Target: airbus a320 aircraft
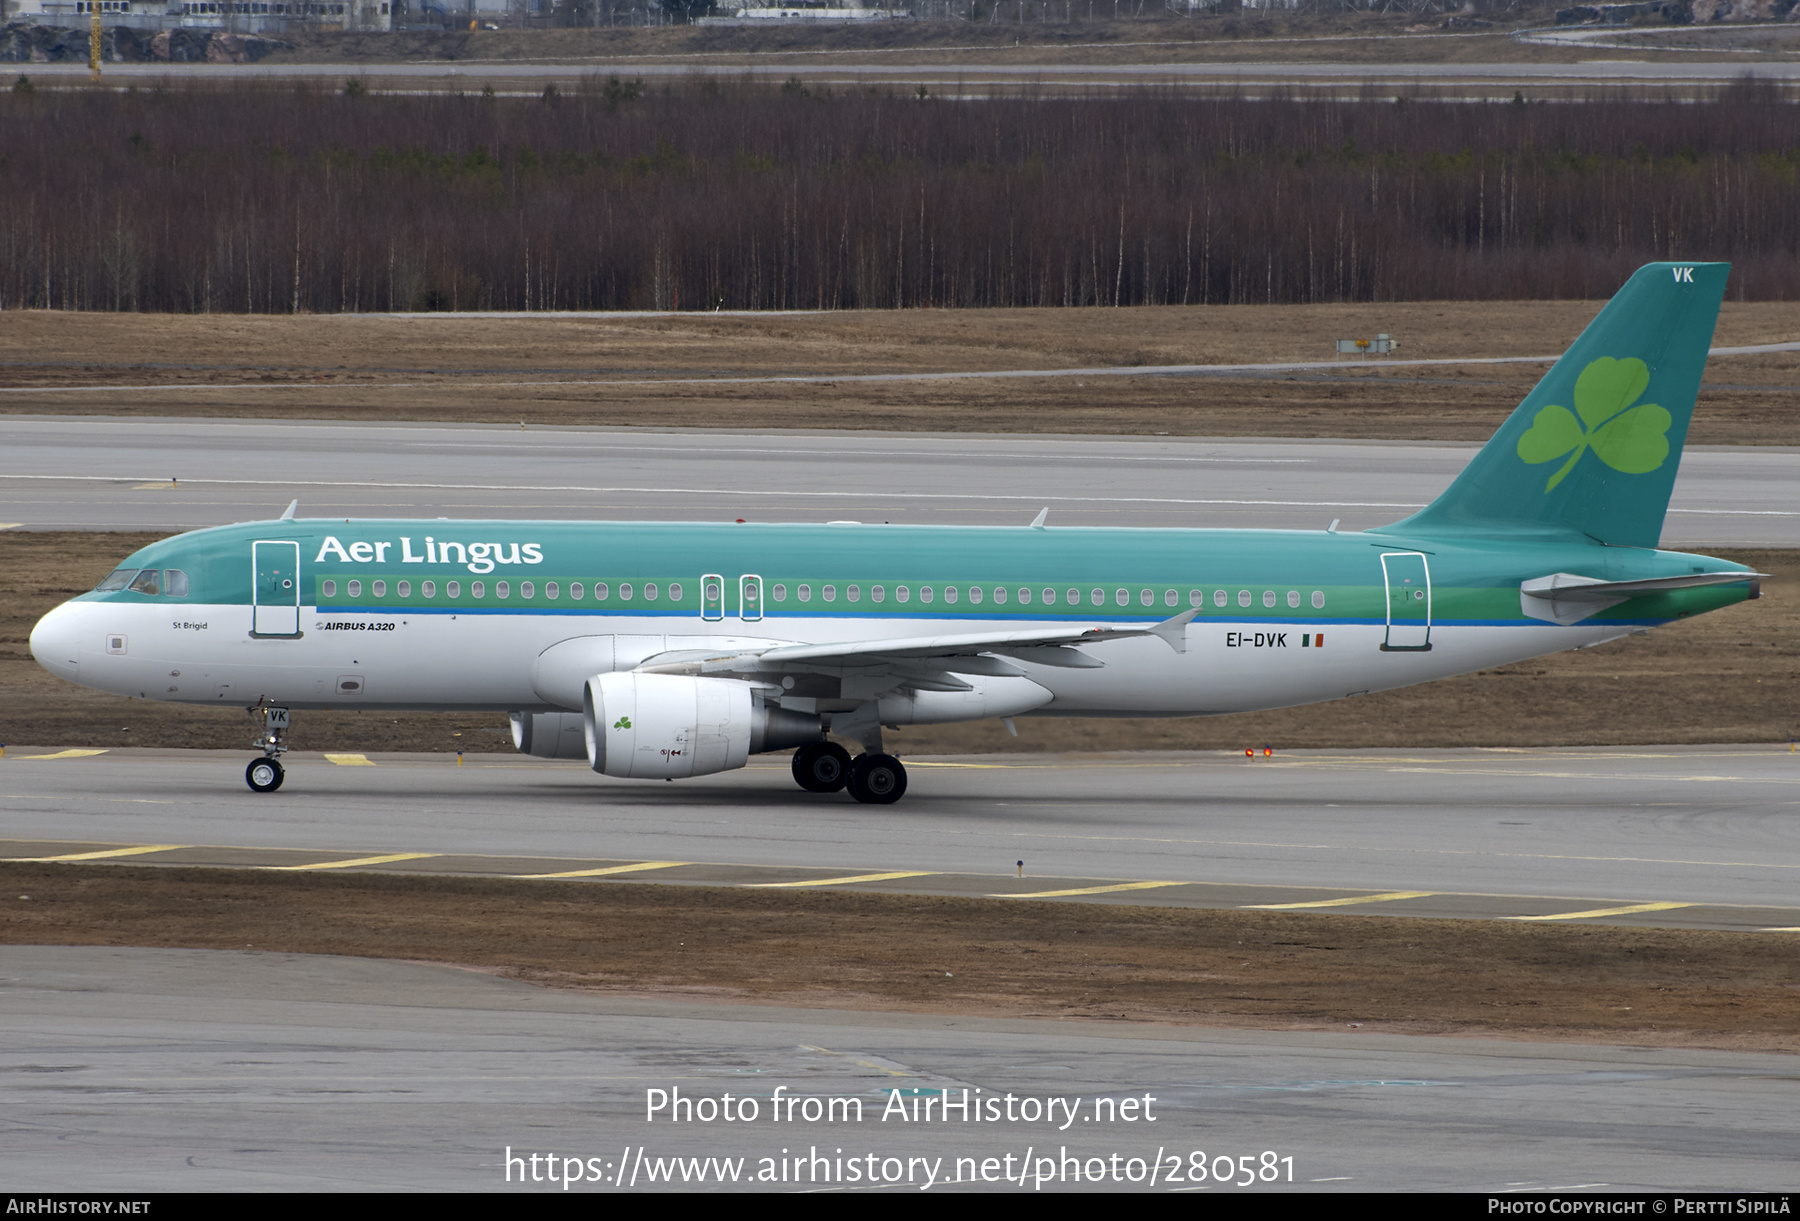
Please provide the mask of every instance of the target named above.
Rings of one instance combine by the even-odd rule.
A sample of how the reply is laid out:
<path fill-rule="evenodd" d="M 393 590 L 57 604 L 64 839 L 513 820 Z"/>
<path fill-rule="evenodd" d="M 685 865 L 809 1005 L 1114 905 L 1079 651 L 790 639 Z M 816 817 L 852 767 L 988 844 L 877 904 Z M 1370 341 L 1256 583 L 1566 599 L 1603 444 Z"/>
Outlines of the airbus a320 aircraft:
<path fill-rule="evenodd" d="M 280 520 L 184 533 L 137 551 L 93 590 L 50 612 L 31 634 L 32 655 L 51 672 L 92 688 L 148 699 L 251 707 L 262 728 L 246 780 L 259 793 L 281 787 L 290 709 L 507 710 L 518 750 L 550 759 L 583 759 L 606 776 L 670 780 L 738 769 L 752 753 L 793 749 L 793 775 L 802 788 L 888 804 L 906 791 L 905 768 L 883 748 L 883 727 L 1026 716 L 1197 716 L 1294 705 L 1389 689 L 1577 648 L 1759 596 L 1758 574 L 1731 562 L 1656 549 L 1726 281 L 1727 264 L 1664 264 L 1640 268 L 1438 500 L 1397 524 L 1359 533 L 1178 529 L 1019 528 L 485 521 Z M 855 757 L 826 734 L 861 744 Z"/>

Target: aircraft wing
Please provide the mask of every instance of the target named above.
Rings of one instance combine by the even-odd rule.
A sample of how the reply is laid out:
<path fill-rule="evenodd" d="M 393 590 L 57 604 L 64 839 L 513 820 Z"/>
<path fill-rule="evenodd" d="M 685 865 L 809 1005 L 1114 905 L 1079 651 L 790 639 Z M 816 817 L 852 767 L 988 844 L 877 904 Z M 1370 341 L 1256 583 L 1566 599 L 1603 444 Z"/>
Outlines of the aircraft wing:
<path fill-rule="evenodd" d="M 954 673 L 1012 677 L 1022 673 L 1003 659 L 1069 668 L 1096 668 L 1105 664 L 1081 651 L 1079 646 L 1132 637 L 1157 637 L 1179 654 L 1186 650 L 1185 629 L 1199 611 L 1191 610 L 1149 627 L 1123 627 L 1101 624 L 1012 631 L 880 639 L 822 644 L 777 645 L 717 655 L 696 653 L 652 658 L 641 668 L 645 671 L 754 678 L 798 673 L 833 674 L 878 670 L 904 678 L 907 685 L 939 686 L 934 677 Z M 951 679 L 941 689 L 967 689 L 967 685 Z"/>

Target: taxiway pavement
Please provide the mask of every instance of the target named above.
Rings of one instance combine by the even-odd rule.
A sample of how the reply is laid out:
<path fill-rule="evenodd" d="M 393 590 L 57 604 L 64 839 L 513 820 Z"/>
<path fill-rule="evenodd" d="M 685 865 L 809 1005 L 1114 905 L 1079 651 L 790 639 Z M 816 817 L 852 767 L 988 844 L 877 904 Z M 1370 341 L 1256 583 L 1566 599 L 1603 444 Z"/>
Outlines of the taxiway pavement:
<path fill-rule="evenodd" d="M 245 952 L 75 947 L 0 947 L 0 1112 L 6 1115 L 5 1175 L 9 1191 L 508 1191 L 528 1191 L 562 1191 L 558 1183 L 519 1181 L 550 1164 L 595 1178 L 573 1190 L 924 1191 L 933 1165 L 937 1191 L 1140 1190 L 1191 1191 L 1459 1190 L 1489 1193 L 1648 1190 L 1786 1190 L 1800 1126 L 1793 1104 L 1791 1056 L 1334 1033 L 1269 1033 L 815 1011 L 561 993 L 459 970 L 417 964 Z M 674 1123 L 647 1118 L 651 1090 L 757 1102 L 755 1120 Z M 1012 1121 L 900 1120 L 887 1106 L 967 1091 L 973 1101 L 1013 1099 Z M 807 1121 L 804 1106 L 856 1099 L 863 1118 Z M 1026 1101 L 1069 1100 L 1054 1121 L 1024 1119 Z M 793 1119 L 772 1123 L 777 1094 L 799 1103 Z M 853 1160 L 879 1181 L 847 1181 Z M 756 1184 L 757 1172 L 779 1167 L 787 1179 Z"/>
<path fill-rule="evenodd" d="M 907 63 L 898 55 L 859 59 L 843 54 L 797 57 L 625 56 L 560 63 L 487 61 L 386 63 L 248 64 L 106 64 L 102 79 L 118 87 L 168 81 L 339 81 L 354 76 L 378 91 L 471 91 L 489 85 L 502 92 L 539 92 L 551 81 L 565 88 L 590 83 L 607 74 L 669 79 L 708 75 L 775 81 L 798 78 L 810 84 L 911 89 L 923 83 L 939 96 L 968 97 L 1022 89 L 1104 95 L 1122 88 L 1198 88 L 1256 93 L 1268 89 L 1327 91 L 1354 98 L 1364 88 L 1437 89 L 1456 97 L 1501 98 L 1516 87 L 1559 93 L 1596 86 L 1652 86 L 1676 90 L 1715 89 L 1750 76 L 1778 82 L 1800 79 L 1800 65 L 1775 52 L 1699 61 L 1690 50 L 1666 58 L 1592 59 L 1574 63 L 1475 62 L 1425 63 L 1212 62 L 1208 63 Z M 48 84 L 88 80 L 86 63 L 31 64 L 30 75 Z"/>
<path fill-rule="evenodd" d="M 1460 444 L 1261 439 L 1050 437 L 809 432 L 650 431 L 200 419 L 0 416 L 0 524 L 33 529 L 179 530 L 275 517 L 295 498 L 302 517 L 821 521 L 846 519 L 932 524 L 1025 524 L 1048 505 L 1053 525 L 1320 529 L 1338 518 L 1346 530 L 1385 524 L 1410 514 L 1443 491 L 1479 447 Z M 1665 546 L 1800 546 L 1799 448 L 1695 447 L 1684 454 L 1664 533 Z"/>
<path fill-rule="evenodd" d="M 794 787 L 785 759 L 757 760 L 747 770 L 673 784 L 599 778 L 583 765 L 505 756 L 289 756 L 288 781 L 277 794 L 252 794 L 240 776 L 249 752 L 35 752 L 12 746 L 0 766 L 0 857 L 125 863 L 388 869 L 536 876 L 585 873 L 610 883 L 656 881 L 719 885 L 796 885 L 1199 906 L 1295 906 L 1341 913 L 1611 922 L 1751 930 L 1800 928 L 1800 757 L 1782 746 L 1611 749 L 1288 752 L 1271 758 L 1179 752 L 1110 756 L 1000 756 L 913 760 L 907 799 L 879 809 Z"/>

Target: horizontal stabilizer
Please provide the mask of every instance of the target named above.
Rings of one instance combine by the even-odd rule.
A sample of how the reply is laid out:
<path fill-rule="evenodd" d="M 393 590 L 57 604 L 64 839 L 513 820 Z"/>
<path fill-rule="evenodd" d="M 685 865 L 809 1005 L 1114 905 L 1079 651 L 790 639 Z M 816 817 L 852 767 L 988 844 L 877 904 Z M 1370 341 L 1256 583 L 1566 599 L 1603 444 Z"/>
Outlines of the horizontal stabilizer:
<path fill-rule="evenodd" d="M 1766 574 L 1742 571 L 1685 574 L 1637 580 L 1609 581 L 1567 573 L 1558 573 L 1525 581 L 1520 587 L 1522 613 L 1533 618 L 1569 626 L 1638 595 L 1674 590 L 1755 581 Z"/>

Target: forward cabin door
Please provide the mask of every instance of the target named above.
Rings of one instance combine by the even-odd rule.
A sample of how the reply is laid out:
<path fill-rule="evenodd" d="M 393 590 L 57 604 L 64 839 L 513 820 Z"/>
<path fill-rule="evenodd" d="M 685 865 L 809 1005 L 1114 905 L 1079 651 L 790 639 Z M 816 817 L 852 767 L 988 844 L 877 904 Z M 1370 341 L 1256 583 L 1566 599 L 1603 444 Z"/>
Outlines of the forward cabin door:
<path fill-rule="evenodd" d="M 300 555 L 298 542 L 280 541 L 255 541 L 253 545 L 253 637 L 298 637 L 300 633 Z"/>
<path fill-rule="evenodd" d="M 1425 651 L 1430 649 L 1431 591 L 1427 557 L 1420 552 L 1383 554 L 1381 558 L 1387 593 L 1387 631 L 1383 651 Z"/>

